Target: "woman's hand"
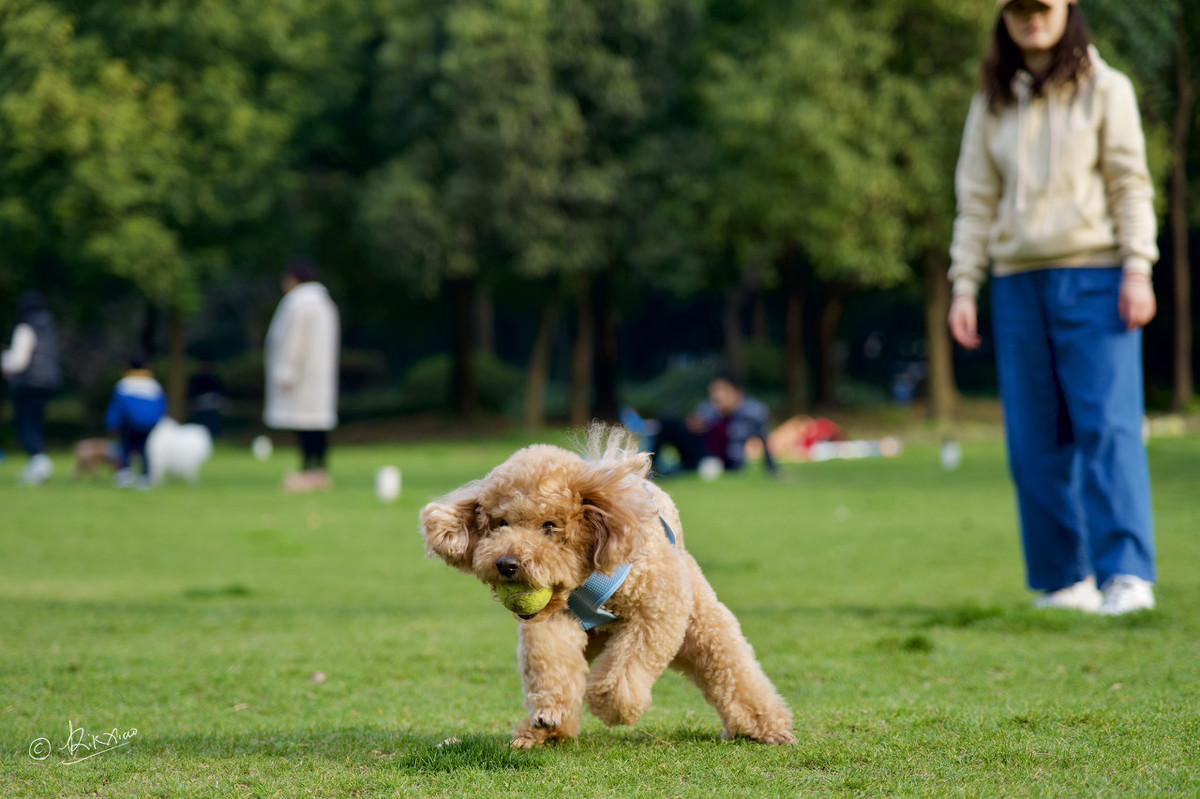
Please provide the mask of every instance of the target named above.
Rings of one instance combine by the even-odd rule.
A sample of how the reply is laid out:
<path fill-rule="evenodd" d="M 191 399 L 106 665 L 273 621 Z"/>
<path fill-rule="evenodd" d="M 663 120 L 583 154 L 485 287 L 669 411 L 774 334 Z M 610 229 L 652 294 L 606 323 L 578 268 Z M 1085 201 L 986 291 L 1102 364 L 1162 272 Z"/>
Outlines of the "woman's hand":
<path fill-rule="evenodd" d="M 948 317 L 949 326 L 953 337 L 959 344 L 968 349 L 977 349 L 982 342 L 977 329 L 977 305 L 975 297 L 963 294 L 953 296 Z"/>
<path fill-rule="evenodd" d="M 1157 306 L 1150 275 L 1139 273 L 1128 273 L 1123 276 L 1119 292 L 1118 309 L 1120 317 L 1126 324 L 1128 331 L 1144 326 L 1155 317 Z"/>

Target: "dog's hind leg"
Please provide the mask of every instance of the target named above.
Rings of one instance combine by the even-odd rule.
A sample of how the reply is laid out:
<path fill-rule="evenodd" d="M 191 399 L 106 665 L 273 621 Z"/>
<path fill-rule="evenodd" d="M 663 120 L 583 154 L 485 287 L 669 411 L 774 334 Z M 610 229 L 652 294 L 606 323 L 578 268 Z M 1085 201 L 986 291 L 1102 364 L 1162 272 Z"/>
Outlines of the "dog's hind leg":
<path fill-rule="evenodd" d="M 719 601 L 697 566 L 693 565 L 693 590 L 695 598 L 695 610 L 683 644 L 672 666 L 687 675 L 702 691 L 707 701 L 715 707 L 723 722 L 723 736 L 729 738 L 741 736 L 768 743 L 795 743 L 791 712 L 763 671 L 750 644 L 745 638 L 733 613 Z"/>
<path fill-rule="evenodd" d="M 514 729 L 512 746 L 526 748 L 555 739 L 577 738 L 580 729 L 583 699 L 588 667 L 585 657 L 586 635 L 572 615 L 565 612 L 558 612 L 545 619 L 522 622 L 519 626 L 518 659 L 526 707 L 531 714 Z"/>

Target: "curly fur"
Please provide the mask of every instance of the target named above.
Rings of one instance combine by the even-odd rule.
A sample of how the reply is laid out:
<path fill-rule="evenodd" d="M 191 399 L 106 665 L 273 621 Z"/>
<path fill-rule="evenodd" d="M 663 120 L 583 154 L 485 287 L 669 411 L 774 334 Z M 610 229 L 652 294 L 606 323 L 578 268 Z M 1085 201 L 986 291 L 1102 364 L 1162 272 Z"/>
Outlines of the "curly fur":
<path fill-rule="evenodd" d="M 529 716 L 515 727 L 512 745 L 522 747 L 578 736 L 583 704 L 607 725 L 636 723 L 650 705 L 652 685 L 669 665 L 693 680 L 721 716 L 725 737 L 743 736 L 768 743 L 794 743 L 791 712 L 763 672 L 735 617 L 717 598 L 692 556 L 686 551 L 678 511 L 668 495 L 647 480 L 651 461 L 622 429 L 593 424 L 579 454 L 541 443 L 519 450 L 482 479 L 467 484 L 425 506 L 419 518 L 428 554 L 490 585 L 508 579 L 554 589 L 548 606 L 519 624 L 518 662 Z M 632 564 L 627 580 L 605 604 L 620 620 L 586 632 L 566 607 L 567 596 L 596 570 L 607 573 L 624 563 Z M 676 545 L 668 542 L 658 515 L 676 532 Z"/>

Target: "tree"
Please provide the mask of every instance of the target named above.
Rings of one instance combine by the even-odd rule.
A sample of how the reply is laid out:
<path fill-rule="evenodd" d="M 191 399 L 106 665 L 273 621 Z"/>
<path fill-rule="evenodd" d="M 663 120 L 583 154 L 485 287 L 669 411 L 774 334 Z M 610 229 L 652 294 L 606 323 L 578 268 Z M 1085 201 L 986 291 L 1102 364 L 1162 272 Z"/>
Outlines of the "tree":
<path fill-rule="evenodd" d="M 805 406 L 802 308 L 814 280 L 836 286 L 828 295 L 838 304 L 846 286 L 897 284 L 909 274 L 904 258 L 905 225 L 897 148 L 877 78 L 898 44 L 887 35 L 895 10 L 871 5 L 797 2 L 782 8 L 754 5 L 754 25 L 737 18 L 718 30 L 701 94 L 720 155 L 705 221 L 716 251 L 729 245 L 743 268 L 760 270 L 770 263 L 787 295 L 785 367 L 788 412 L 796 412 Z M 713 15 L 728 20 L 728 8 L 720 3 Z M 836 327 L 836 319 L 826 318 L 823 328 Z"/>
<path fill-rule="evenodd" d="M 1189 255 L 1189 229 L 1191 218 L 1189 195 L 1189 168 L 1196 165 L 1192 133 L 1197 121 L 1197 96 L 1200 91 L 1200 60 L 1194 56 L 1200 49 L 1200 7 L 1186 0 L 1158 0 L 1133 4 L 1116 0 L 1098 0 L 1085 8 L 1103 43 L 1113 42 L 1114 48 L 1104 54 L 1119 65 L 1125 65 L 1138 82 L 1148 135 L 1152 172 L 1159 172 L 1155 149 L 1160 128 L 1168 146 L 1169 194 L 1168 211 L 1173 297 L 1172 311 L 1174 352 L 1172 375 L 1171 406 L 1174 411 L 1186 410 L 1194 394 L 1193 353 L 1192 283 Z"/>
<path fill-rule="evenodd" d="M 375 263 L 429 296 L 442 289 L 451 295 L 455 365 L 452 392 L 459 414 L 473 411 L 471 311 L 476 282 L 512 272 L 537 277 L 555 273 L 581 258 L 568 244 L 562 166 L 583 133 L 574 100 L 556 91 L 549 52 L 550 3 L 457 1 L 434 6 L 409 1 L 389 28 L 378 58 L 382 75 L 376 103 L 383 149 L 393 154 L 367 181 L 360 212 Z"/>
<path fill-rule="evenodd" d="M 164 309 L 168 320 L 170 365 L 167 383 L 174 416 L 182 416 L 185 381 L 183 317 L 197 310 L 201 288 L 252 254 L 262 254 L 261 241 L 278 241 L 277 214 L 297 184 L 291 148 L 296 130 L 353 82 L 336 49 L 346 41 L 328 33 L 331 27 L 348 34 L 342 3 L 289 0 L 273 3 L 168 0 L 146 8 L 109 0 L 51 3 L 11 0 L 1 13 L 5 89 L 1 106 L 6 136 L 0 143 L 0 217 L 4 235 L 22 260 L 52 257 L 82 268 L 100 268 L 130 281 L 152 306 Z"/>
<path fill-rule="evenodd" d="M 628 269 L 625 261 L 647 209 L 648 164 L 637 155 L 672 112 L 677 42 L 688 32 L 687 2 L 630 1 L 605 9 L 585 2 L 486 2 L 459 0 L 434 7 L 410 1 L 379 52 L 383 74 L 377 105 L 389 137 L 390 160 L 369 178 L 361 211 L 376 263 L 428 294 L 453 287 L 456 310 L 453 325 L 458 379 L 454 392 L 460 413 L 469 412 L 470 317 L 464 308 L 476 284 L 520 280 L 531 283 L 530 293 L 546 297 L 530 359 L 526 417 L 531 426 L 540 423 L 551 341 L 564 304 L 573 302 L 576 327 L 572 363 L 572 419 L 580 424 L 593 414 L 593 376 L 606 376 L 595 397 L 615 405 L 615 304 Z"/>
<path fill-rule="evenodd" d="M 952 347 L 947 325 L 950 296 L 948 250 L 955 210 L 954 175 L 964 120 L 977 83 L 977 68 L 985 47 L 985 36 L 995 18 L 992 6 L 946 0 L 893 0 L 892 35 L 899 43 L 881 78 L 882 89 L 891 100 L 888 111 L 892 137 L 899 142 L 899 162 L 909 234 L 906 240 L 906 258 L 916 266 L 922 280 L 931 418 L 943 424 L 951 422 L 957 399 L 953 368 Z"/>

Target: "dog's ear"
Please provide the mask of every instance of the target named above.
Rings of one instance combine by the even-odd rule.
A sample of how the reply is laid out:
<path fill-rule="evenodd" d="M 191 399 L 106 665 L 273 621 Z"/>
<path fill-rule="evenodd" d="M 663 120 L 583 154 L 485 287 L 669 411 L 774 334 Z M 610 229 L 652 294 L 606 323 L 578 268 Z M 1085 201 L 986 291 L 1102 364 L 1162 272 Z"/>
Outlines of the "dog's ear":
<path fill-rule="evenodd" d="M 630 561 L 637 550 L 641 528 L 654 513 L 651 495 L 642 484 L 644 477 L 641 468 L 613 468 L 612 463 L 591 467 L 590 473 L 576 486 L 582 499 L 585 523 L 592 532 L 594 542 L 593 559 L 596 570 L 607 575 L 621 565 Z"/>
<path fill-rule="evenodd" d="M 453 567 L 469 573 L 471 569 L 472 552 L 480 536 L 478 525 L 478 487 L 473 482 L 427 504 L 420 513 L 420 528 L 425 543 L 427 556 L 440 558 Z"/>

